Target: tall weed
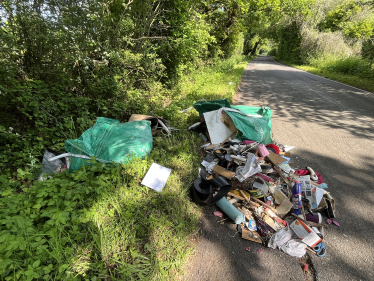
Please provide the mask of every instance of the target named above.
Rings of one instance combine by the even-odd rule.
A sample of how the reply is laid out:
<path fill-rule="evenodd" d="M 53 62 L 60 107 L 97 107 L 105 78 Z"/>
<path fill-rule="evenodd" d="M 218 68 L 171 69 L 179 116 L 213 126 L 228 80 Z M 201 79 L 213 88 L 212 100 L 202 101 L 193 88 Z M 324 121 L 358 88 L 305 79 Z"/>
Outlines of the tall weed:
<path fill-rule="evenodd" d="M 325 55 L 321 54 L 317 56 L 309 59 L 309 64 L 320 69 L 344 74 L 348 74 L 357 76 L 365 78 L 369 78 L 374 77 L 374 70 L 371 65 L 369 60 L 363 58 L 359 56 L 352 56 L 340 58 L 332 55 Z"/>

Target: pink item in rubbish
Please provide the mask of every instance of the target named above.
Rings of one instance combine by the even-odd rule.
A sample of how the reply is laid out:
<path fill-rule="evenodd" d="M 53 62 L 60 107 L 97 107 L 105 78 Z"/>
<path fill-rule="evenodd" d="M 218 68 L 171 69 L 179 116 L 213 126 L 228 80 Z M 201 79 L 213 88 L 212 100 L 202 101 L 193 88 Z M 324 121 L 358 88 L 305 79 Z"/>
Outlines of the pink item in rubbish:
<path fill-rule="evenodd" d="M 265 157 L 269 155 L 269 151 L 267 149 L 264 144 L 259 144 L 257 148 L 258 151 L 261 157 Z"/>
<path fill-rule="evenodd" d="M 333 220 L 332 219 L 332 223 L 337 226 L 340 227 L 340 225 L 337 221 Z"/>
<path fill-rule="evenodd" d="M 306 273 L 307 272 L 309 271 L 309 267 L 308 264 L 304 263 L 303 265 L 303 269 Z"/>
<path fill-rule="evenodd" d="M 246 247 L 245 251 L 246 249 L 246 251 L 250 251 L 250 247 Z"/>
<path fill-rule="evenodd" d="M 223 213 L 219 211 L 215 211 L 213 214 L 216 216 L 221 217 L 223 216 Z"/>
<path fill-rule="evenodd" d="M 326 221 L 328 225 L 329 223 L 329 226 L 332 222 L 332 220 L 331 219 L 327 219 Z"/>
<path fill-rule="evenodd" d="M 255 143 L 255 141 L 245 140 L 243 141 L 243 145 L 248 145 L 254 143 Z"/>
<path fill-rule="evenodd" d="M 253 176 L 257 176 L 260 177 L 264 180 L 268 182 L 274 182 L 274 180 L 269 177 L 267 177 L 267 176 L 260 173 L 257 173 Z"/>
<path fill-rule="evenodd" d="M 264 251 L 262 249 L 258 249 L 258 252 L 261 253 Z"/>

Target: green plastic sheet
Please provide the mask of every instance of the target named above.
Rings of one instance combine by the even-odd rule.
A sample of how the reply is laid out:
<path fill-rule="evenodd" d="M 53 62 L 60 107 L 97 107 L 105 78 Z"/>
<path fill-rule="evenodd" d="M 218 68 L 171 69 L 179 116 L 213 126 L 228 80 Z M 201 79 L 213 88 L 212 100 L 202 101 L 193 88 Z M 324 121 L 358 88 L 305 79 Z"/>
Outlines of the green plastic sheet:
<path fill-rule="evenodd" d="M 150 153 L 153 147 L 153 140 L 150 121 L 134 121 L 125 123 L 121 123 L 117 120 L 103 117 L 99 117 L 94 126 L 87 130 L 77 139 L 65 141 L 65 149 L 70 153 L 96 157 L 98 161 L 105 163 L 127 163 L 132 157 L 143 158 Z M 84 165 L 90 165 L 90 161 L 79 157 L 70 157 L 70 171 L 78 170 Z"/>
<path fill-rule="evenodd" d="M 194 103 L 193 106 L 199 113 L 200 118 L 202 118 L 203 114 L 203 113 L 212 111 L 220 109 L 222 107 L 230 107 L 230 103 L 226 100 L 228 99 L 217 99 L 219 100 L 207 101 L 202 101 Z"/>
<path fill-rule="evenodd" d="M 195 109 L 199 112 L 201 118 L 203 113 L 211 111 L 220 109 L 222 107 L 226 107 L 236 109 L 240 111 L 241 113 L 229 111 L 225 111 L 231 118 L 239 132 L 238 138 L 242 140 L 252 140 L 257 141 L 266 145 L 272 142 L 272 136 L 271 117 L 272 113 L 270 107 L 255 107 L 240 105 L 230 105 L 226 99 L 222 99 L 218 100 L 198 102 L 193 105 Z"/>

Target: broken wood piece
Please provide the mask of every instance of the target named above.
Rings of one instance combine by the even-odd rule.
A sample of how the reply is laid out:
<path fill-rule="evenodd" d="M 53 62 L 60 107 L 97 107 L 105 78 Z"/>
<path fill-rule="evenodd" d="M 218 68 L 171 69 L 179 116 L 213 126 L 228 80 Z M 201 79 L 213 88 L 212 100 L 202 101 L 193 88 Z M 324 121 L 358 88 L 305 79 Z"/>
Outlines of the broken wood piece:
<path fill-rule="evenodd" d="M 262 239 L 261 241 L 260 236 L 257 232 L 246 230 L 247 229 L 242 229 L 242 238 L 248 240 L 262 244 Z"/>
<path fill-rule="evenodd" d="M 260 204 L 270 209 L 274 212 L 277 213 L 278 211 L 274 208 L 258 199 L 253 197 L 250 197 L 250 199 L 258 203 L 259 204 Z"/>
<path fill-rule="evenodd" d="M 292 192 L 293 187 L 292 185 L 284 175 L 283 171 L 282 171 L 278 165 L 278 164 L 275 163 L 270 156 L 271 155 L 267 156 L 266 155 L 266 159 L 273 165 L 273 167 L 281 177 L 287 185 L 291 191 Z"/>
<path fill-rule="evenodd" d="M 266 223 L 276 232 L 281 229 L 276 225 L 274 221 L 269 215 L 266 215 L 262 218 L 265 223 Z"/>
<path fill-rule="evenodd" d="M 302 202 L 302 214 L 305 221 L 306 219 L 306 217 L 304 207 Z"/>
<path fill-rule="evenodd" d="M 242 197 L 231 192 L 228 192 L 228 195 L 236 198 L 243 201 L 246 201 L 246 199 Z"/>
<path fill-rule="evenodd" d="M 284 156 L 288 158 L 292 157 L 291 156 L 290 152 L 279 152 L 279 155 Z"/>
<path fill-rule="evenodd" d="M 239 208 L 238 208 L 240 212 L 242 212 L 245 216 L 248 221 L 251 220 L 253 220 L 252 213 L 252 212 L 247 209 L 243 207 Z"/>
<path fill-rule="evenodd" d="M 313 181 L 311 181 L 311 184 L 316 186 L 319 187 L 319 184 Z"/>
<path fill-rule="evenodd" d="M 247 197 L 243 190 L 239 190 L 239 191 L 243 197 L 244 197 L 247 202 L 251 202 L 250 201 Z"/>
<path fill-rule="evenodd" d="M 256 207 L 259 207 L 261 205 L 255 202 L 250 202 L 252 201 L 248 202 Z"/>
<path fill-rule="evenodd" d="M 230 180 L 236 176 L 236 173 L 231 171 L 229 171 L 222 167 L 218 165 L 215 165 L 213 169 L 213 171 L 222 176 L 228 179 L 230 179 Z"/>
<path fill-rule="evenodd" d="M 271 151 L 269 151 L 269 153 L 268 157 L 272 159 L 274 162 L 275 163 L 279 165 L 280 164 L 284 163 L 284 162 L 288 160 L 283 157 Z"/>
<path fill-rule="evenodd" d="M 307 249 L 313 253 L 315 254 L 317 253 L 308 246 Z"/>
<path fill-rule="evenodd" d="M 282 218 L 287 214 L 288 214 L 291 209 L 293 206 L 293 205 L 289 200 L 287 197 L 282 201 L 281 205 L 277 207 L 277 209 L 278 213 L 277 213 L 280 218 Z"/>

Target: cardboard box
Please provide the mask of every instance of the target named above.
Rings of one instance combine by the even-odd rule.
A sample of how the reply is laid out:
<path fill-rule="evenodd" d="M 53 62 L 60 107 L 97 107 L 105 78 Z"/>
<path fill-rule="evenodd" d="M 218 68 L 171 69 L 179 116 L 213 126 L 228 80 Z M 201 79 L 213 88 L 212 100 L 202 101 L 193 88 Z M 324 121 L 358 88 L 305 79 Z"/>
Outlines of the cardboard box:
<path fill-rule="evenodd" d="M 312 228 L 307 225 L 299 218 L 297 218 L 290 226 L 291 230 L 292 229 L 302 242 L 313 248 L 315 246 L 323 240 L 314 232 Z"/>

